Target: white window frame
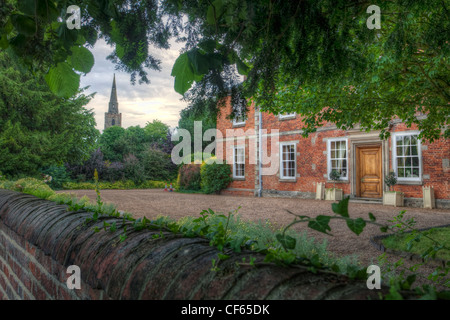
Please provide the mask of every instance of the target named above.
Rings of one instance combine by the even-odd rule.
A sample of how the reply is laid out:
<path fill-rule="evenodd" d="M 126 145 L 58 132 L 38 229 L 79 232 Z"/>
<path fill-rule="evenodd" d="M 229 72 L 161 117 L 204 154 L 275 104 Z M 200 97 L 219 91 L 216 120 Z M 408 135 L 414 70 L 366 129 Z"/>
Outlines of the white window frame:
<path fill-rule="evenodd" d="M 280 170 L 279 168 L 280 175 L 280 179 L 289 180 L 295 180 L 297 176 L 297 142 L 287 141 L 286 142 L 282 142 L 281 141 L 279 150 L 280 166 Z M 293 145 L 294 147 L 294 176 L 284 176 L 283 171 L 284 173 L 283 160 L 283 146 L 287 146 L 285 145 Z"/>
<path fill-rule="evenodd" d="M 245 125 L 246 121 L 245 119 L 242 121 L 237 121 L 237 120 L 235 117 L 233 120 L 233 126 Z"/>
<path fill-rule="evenodd" d="M 280 112 L 279 116 L 278 114 L 279 120 L 290 119 L 295 118 L 296 116 L 296 112 L 291 112 L 293 113 L 287 113 L 281 114 Z"/>
<path fill-rule="evenodd" d="M 422 144 L 421 139 L 417 138 L 418 143 L 417 145 L 418 153 L 417 155 L 419 159 L 419 173 L 418 177 L 398 177 L 397 152 L 397 137 L 402 136 L 407 136 L 418 135 L 421 133 L 418 131 L 402 131 L 400 132 L 396 132 L 392 134 L 392 141 L 391 139 L 392 147 L 392 166 L 396 176 L 398 182 L 422 182 L 422 176 L 423 168 L 421 148 Z"/>
<path fill-rule="evenodd" d="M 241 179 L 245 179 L 245 146 L 243 145 L 235 145 L 233 148 L 233 178 Z M 243 151 L 243 163 L 237 163 L 236 160 L 236 150 L 238 149 L 242 149 Z M 236 175 L 237 164 L 243 164 L 244 166 L 244 171 L 242 176 L 240 176 Z"/>
<path fill-rule="evenodd" d="M 233 125 L 234 126 L 238 126 L 245 125 L 246 121 L 245 115 L 243 114 L 242 110 L 238 110 L 237 115 L 236 112 L 232 121 Z"/>
<path fill-rule="evenodd" d="M 333 159 L 331 159 L 331 142 L 344 141 L 345 141 L 346 153 L 346 157 L 344 158 L 336 158 L 334 159 L 340 160 L 346 160 L 347 167 L 346 170 L 346 177 L 341 176 L 339 180 L 342 181 L 348 181 L 349 179 L 349 164 L 348 153 L 349 155 L 348 146 L 348 138 L 331 138 L 327 140 L 327 176 L 329 181 L 330 179 L 330 175 L 332 168 L 331 162 Z"/>

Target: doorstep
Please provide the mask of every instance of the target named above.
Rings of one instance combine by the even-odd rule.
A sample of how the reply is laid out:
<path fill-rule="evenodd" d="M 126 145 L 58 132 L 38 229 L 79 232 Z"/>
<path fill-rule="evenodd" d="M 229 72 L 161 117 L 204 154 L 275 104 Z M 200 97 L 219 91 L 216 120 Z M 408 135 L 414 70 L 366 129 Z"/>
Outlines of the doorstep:
<path fill-rule="evenodd" d="M 350 202 L 354 203 L 371 204 L 378 204 L 382 205 L 383 203 L 383 199 L 381 198 L 371 198 L 353 197 L 355 198 L 350 198 Z"/>

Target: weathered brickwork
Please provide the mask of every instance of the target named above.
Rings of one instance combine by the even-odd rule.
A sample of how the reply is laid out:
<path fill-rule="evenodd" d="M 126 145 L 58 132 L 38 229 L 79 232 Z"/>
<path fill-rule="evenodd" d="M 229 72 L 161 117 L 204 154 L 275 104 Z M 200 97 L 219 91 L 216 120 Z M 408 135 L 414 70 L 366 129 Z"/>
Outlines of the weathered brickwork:
<path fill-rule="evenodd" d="M 189 300 L 222 299 L 226 300 L 293 299 L 377 299 L 379 291 L 368 290 L 365 281 L 352 280 L 345 276 L 319 270 L 313 273 L 306 267 L 299 266 L 292 268 L 263 264 L 258 268 L 240 263 L 244 260 L 256 259 L 255 264 L 263 263 L 264 255 L 244 250 L 237 254 L 230 253 L 230 258 L 220 262 L 220 271 L 212 271 L 212 260 L 217 258 L 220 251 L 209 244 L 209 240 L 201 238 L 186 238 L 170 232 L 162 232 L 162 238 L 159 230 L 135 230 L 129 221 L 126 241 L 120 242 L 119 236 L 123 231 L 123 219 L 101 216 L 98 221 L 85 222 L 87 217 L 92 217 L 92 213 L 79 211 L 70 213 L 65 206 L 13 191 L 0 189 L 0 300 L 58 299 L 63 300 L 83 299 L 96 300 L 108 299 L 119 300 Z M 69 290 L 67 286 L 67 268 L 73 264 L 80 268 L 81 288 Z M 117 230 L 94 232 L 95 227 L 102 229 L 104 221 L 117 224 Z M 382 287 L 382 292 L 387 294 L 387 288 Z"/>
<path fill-rule="evenodd" d="M 356 196 L 356 184 L 355 179 L 356 161 L 353 154 L 355 145 L 364 145 L 365 140 L 382 148 L 382 163 L 383 177 L 393 168 L 392 139 L 380 140 L 377 132 L 367 133 L 357 130 L 347 131 L 339 130 L 332 124 L 327 123 L 306 138 L 301 135 L 302 121 L 301 117 L 297 115 L 287 119 L 282 119 L 275 115 L 262 112 L 263 145 L 267 147 L 264 152 L 268 156 L 274 154 L 278 156 L 280 151 L 279 144 L 272 144 L 271 139 L 278 133 L 279 143 L 291 141 L 296 144 L 296 177 L 293 181 L 280 179 L 280 171 L 262 176 L 262 195 L 290 195 L 305 197 L 314 197 L 317 183 L 324 182 L 327 188 L 333 187 L 333 182 L 327 179 L 328 166 L 327 157 L 327 140 L 331 138 L 343 137 L 347 139 L 348 168 L 348 180 L 339 182 L 336 186 L 343 189 L 345 195 Z M 421 141 L 421 156 L 422 170 L 421 181 L 405 183 L 399 181 L 394 190 L 404 192 L 407 205 L 416 205 L 422 201 L 422 186 L 432 186 L 434 189 L 437 207 L 450 207 L 450 169 L 448 165 L 450 154 L 450 139 L 441 139 L 432 143 Z M 222 157 L 232 164 L 233 144 L 237 145 L 239 141 L 229 138 L 233 135 L 229 130 L 234 129 L 231 120 L 226 119 L 232 110 L 228 99 L 228 104 L 222 109 L 217 120 L 217 129 L 223 136 L 223 140 L 217 140 L 223 145 L 226 152 Z M 258 161 L 248 162 L 248 153 L 246 159 L 246 175 L 245 180 L 233 181 L 224 193 L 243 194 L 247 192 L 239 189 L 254 189 L 254 195 L 258 195 Z M 256 145 L 258 138 L 258 112 L 252 103 L 244 129 L 247 133 L 246 138 L 246 145 Z M 413 126 L 409 128 L 403 123 L 394 120 L 390 133 L 416 131 L 417 127 Z M 263 163 L 262 167 L 266 168 L 271 166 Z"/>

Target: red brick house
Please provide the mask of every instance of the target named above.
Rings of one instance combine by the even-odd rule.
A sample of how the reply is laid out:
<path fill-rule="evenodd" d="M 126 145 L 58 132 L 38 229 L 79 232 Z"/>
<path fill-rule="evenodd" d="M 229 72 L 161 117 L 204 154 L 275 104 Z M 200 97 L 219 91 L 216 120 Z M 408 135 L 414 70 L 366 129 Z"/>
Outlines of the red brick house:
<path fill-rule="evenodd" d="M 400 121 L 392 120 L 391 137 L 386 140 L 380 140 L 378 132 L 364 132 L 357 129 L 347 131 L 339 130 L 332 124 L 327 124 L 305 138 L 301 136 L 302 119 L 294 113 L 277 116 L 269 113 L 259 112 L 253 103 L 245 119 L 227 119 L 231 112 L 231 106 L 229 101 L 217 117 L 217 157 L 226 160 L 233 168 L 233 181 L 223 193 L 259 196 L 279 196 L 315 199 L 317 183 L 324 183 L 327 188 L 333 187 L 333 182 L 329 178 L 329 173 L 334 169 L 342 175 L 336 186 L 343 189 L 344 195 L 357 199 L 369 199 L 382 202 L 383 190 L 387 190 L 383 178 L 391 171 L 395 171 L 398 181 L 393 190 L 404 192 L 405 206 L 421 207 L 423 203 L 423 186 L 433 186 L 437 208 L 450 208 L 450 139 L 441 139 L 430 144 L 417 139 L 417 128 L 408 128 Z M 266 162 L 271 155 L 271 164 Z"/>

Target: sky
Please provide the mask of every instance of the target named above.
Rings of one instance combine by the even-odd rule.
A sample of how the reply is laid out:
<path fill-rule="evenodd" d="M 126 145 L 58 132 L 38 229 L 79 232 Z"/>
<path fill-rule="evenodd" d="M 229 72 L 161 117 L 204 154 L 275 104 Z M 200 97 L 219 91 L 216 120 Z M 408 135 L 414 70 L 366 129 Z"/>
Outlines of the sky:
<path fill-rule="evenodd" d="M 115 65 L 105 58 L 115 49 L 99 39 L 92 51 L 96 60 L 91 72 L 81 77 L 81 87 L 91 86 L 84 94 L 96 92 L 95 96 L 85 108 L 94 110 L 97 130 L 104 131 L 104 115 L 108 108 L 113 78 L 115 72 L 119 111 L 122 115 L 122 127 L 137 126 L 144 127 L 148 121 L 152 122 L 155 118 L 159 120 L 173 128 L 177 126 L 181 109 L 187 108 L 187 103 L 181 100 L 182 96 L 174 91 L 174 79 L 170 74 L 175 61 L 183 44 L 172 42 L 169 50 L 150 48 L 150 54 L 161 60 L 161 71 L 147 70 L 150 83 L 139 85 L 137 80 L 135 85 L 131 84 L 129 74 L 115 70 Z"/>

